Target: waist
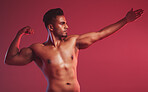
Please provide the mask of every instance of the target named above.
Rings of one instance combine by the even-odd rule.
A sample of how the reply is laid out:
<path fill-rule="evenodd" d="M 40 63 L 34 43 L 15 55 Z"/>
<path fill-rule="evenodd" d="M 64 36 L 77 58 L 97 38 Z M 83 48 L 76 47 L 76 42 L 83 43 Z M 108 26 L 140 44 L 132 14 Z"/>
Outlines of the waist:
<path fill-rule="evenodd" d="M 52 79 L 51 81 L 50 79 L 47 87 L 47 92 L 80 92 L 80 86 L 77 80 L 78 79 L 68 80 L 60 80 Z"/>

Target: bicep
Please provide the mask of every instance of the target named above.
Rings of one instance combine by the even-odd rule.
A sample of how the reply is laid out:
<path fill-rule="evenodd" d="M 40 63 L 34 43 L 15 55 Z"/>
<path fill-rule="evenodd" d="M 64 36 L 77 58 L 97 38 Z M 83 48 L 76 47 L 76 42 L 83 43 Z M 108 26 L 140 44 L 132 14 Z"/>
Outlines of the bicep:
<path fill-rule="evenodd" d="M 84 49 L 88 47 L 95 42 L 100 39 L 100 37 L 99 32 L 92 32 L 84 34 L 78 36 L 77 39 L 76 44 L 79 49 Z"/>
<path fill-rule="evenodd" d="M 31 49 L 29 48 L 25 48 L 21 49 L 19 53 L 12 57 L 9 62 L 10 65 L 25 65 L 29 63 L 33 60 L 33 53 Z"/>

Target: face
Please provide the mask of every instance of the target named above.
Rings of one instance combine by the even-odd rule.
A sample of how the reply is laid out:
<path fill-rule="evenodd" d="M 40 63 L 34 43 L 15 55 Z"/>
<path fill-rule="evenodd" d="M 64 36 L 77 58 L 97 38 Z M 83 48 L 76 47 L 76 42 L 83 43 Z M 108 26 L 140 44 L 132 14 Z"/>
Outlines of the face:
<path fill-rule="evenodd" d="M 62 14 L 61 16 L 57 16 L 53 24 L 53 33 L 55 36 L 62 37 L 67 37 L 67 32 L 68 26 L 65 18 Z"/>

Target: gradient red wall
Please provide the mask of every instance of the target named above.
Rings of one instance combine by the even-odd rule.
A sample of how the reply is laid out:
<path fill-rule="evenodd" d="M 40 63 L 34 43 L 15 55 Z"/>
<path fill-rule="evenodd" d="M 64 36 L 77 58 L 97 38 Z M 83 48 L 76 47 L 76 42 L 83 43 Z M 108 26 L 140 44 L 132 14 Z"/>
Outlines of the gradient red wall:
<path fill-rule="evenodd" d="M 148 92 L 148 24 L 148 1 L 146 0 L 39 0 L 2 0 L 0 4 L 0 26 L 1 24 L 0 31 L 0 39 L 1 43 L 0 48 L 1 53 L 0 57 L 0 92 L 45 92 L 47 83 L 45 78 L 43 74 L 40 70 L 35 64 L 36 63 L 31 63 L 25 66 L 13 66 L 5 65 L 3 61 L 7 49 L 14 38 L 18 30 L 27 25 L 31 26 L 35 31 L 35 35 L 25 36 L 23 37 L 21 43 L 21 47 L 27 47 L 33 43 L 45 41 L 47 36 L 47 32 L 42 21 L 42 18 L 45 12 L 50 9 L 59 7 L 63 9 L 65 13 L 69 27 L 69 35 L 74 34 L 80 34 L 88 32 L 97 31 L 105 26 L 115 22 L 124 17 L 128 11 L 132 8 L 137 9 L 141 8 L 145 10 L 143 16 L 134 22 L 128 24 L 123 28 L 111 36 L 107 38 L 97 42 L 87 49 L 80 51 L 79 57 L 78 70 L 78 79 L 80 83 L 81 87 L 81 92 Z"/>

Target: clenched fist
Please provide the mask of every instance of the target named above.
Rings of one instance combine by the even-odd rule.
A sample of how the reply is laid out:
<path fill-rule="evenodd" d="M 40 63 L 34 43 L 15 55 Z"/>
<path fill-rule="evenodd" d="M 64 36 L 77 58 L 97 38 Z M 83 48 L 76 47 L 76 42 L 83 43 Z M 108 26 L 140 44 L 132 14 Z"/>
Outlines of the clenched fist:
<path fill-rule="evenodd" d="M 34 30 L 29 26 L 27 26 L 18 31 L 19 36 L 20 35 L 24 35 L 25 33 L 25 35 L 34 34 Z"/>

